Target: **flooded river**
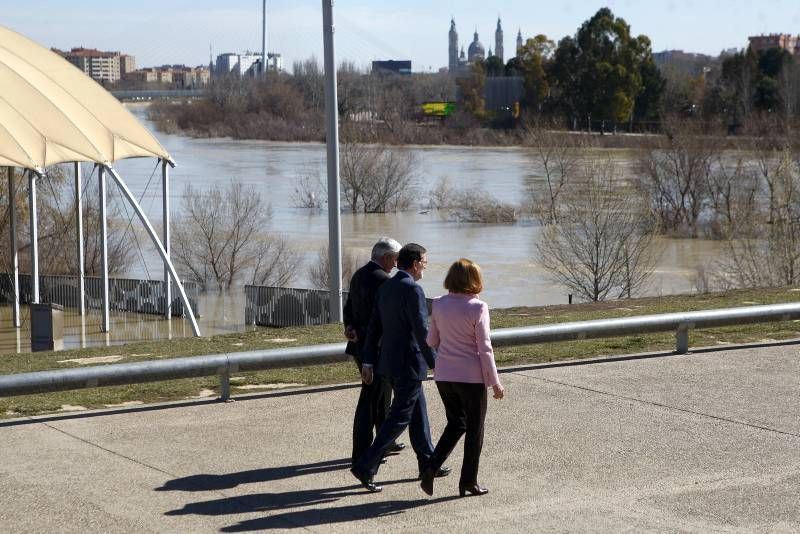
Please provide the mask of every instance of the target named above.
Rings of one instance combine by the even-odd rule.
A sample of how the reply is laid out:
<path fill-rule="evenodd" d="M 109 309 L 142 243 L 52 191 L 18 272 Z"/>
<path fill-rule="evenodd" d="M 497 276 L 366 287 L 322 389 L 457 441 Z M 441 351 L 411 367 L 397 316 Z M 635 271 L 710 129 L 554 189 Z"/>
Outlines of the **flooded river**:
<path fill-rule="evenodd" d="M 468 257 L 481 265 L 485 276 L 484 299 L 493 307 L 567 303 L 567 290 L 550 281 L 537 260 L 538 226 L 528 221 L 506 226 L 445 221 L 433 210 L 427 211 L 428 192 L 445 176 L 456 189 L 481 189 L 501 201 L 517 204 L 523 199 L 526 184 L 542 175 L 534 158 L 523 148 L 449 147 L 411 147 L 418 162 L 417 190 L 419 194 L 418 208 L 408 212 L 381 214 L 342 214 L 342 237 L 344 250 L 356 251 L 365 259 L 375 238 L 388 234 L 402 243 L 414 241 L 428 248 L 429 266 L 421 283 L 429 296 L 441 295 L 444 275 L 451 262 L 460 257 Z M 170 172 L 173 214 L 180 212 L 182 194 L 186 183 L 200 189 L 237 180 L 247 186 L 252 185 L 272 207 L 273 215 L 270 231 L 285 234 L 303 253 L 306 263 L 292 285 L 296 287 L 310 287 L 306 266 L 316 260 L 318 249 L 327 243 L 328 229 L 327 213 L 295 207 L 293 197 L 298 178 L 314 174 L 325 180 L 325 145 L 308 143 L 284 143 L 222 139 L 195 139 L 156 132 L 157 136 L 179 165 Z M 653 295 L 690 292 L 697 267 L 710 263 L 719 255 L 719 243 L 695 239 L 659 239 L 660 259 L 646 292 Z M 160 171 L 155 169 L 155 160 L 120 161 L 116 166 L 153 221 L 160 224 L 161 213 Z M 244 301 L 236 292 L 221 299 L 209 294 L 201 300 L 201 325 L 205 335 L 243 329 Z M 138 241 L 143 244 L 142 260 L 137 252 L 127 275 L 135 278 L 161 277 L 160 260 L 142 231 Z M 4 316 L 0 318 L 0 352 L 16 348 Z M 135 330 L 115 329 L 108 340 L 101 338 L 100 342 L 121 342 L 138 336 Z M 170 334 L 163 322 L 147 323 L 148 332 L 159 323 L 167 335 L 182 335 L 187 329 L 174 320 Z M 629 167 L 631 154 L 627 151 L 608 150 L 606 155 Z M 136 104 L 128 108 L 150 128 L 145 105 Z M 80 347 L 81 341 L 73 331 L 66 345 Z M 95 322 L 89 317 L 88 332 L 96 332 Z M 89 343 L 97 342 L 92 333 Z"/>

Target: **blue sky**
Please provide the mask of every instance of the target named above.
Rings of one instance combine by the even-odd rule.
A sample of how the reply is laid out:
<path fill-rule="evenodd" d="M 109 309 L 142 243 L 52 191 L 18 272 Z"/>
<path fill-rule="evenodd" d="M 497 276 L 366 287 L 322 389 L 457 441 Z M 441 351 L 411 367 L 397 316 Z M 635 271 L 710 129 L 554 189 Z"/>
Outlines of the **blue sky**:
<path fill-rule="evenodd" d="M 337 61 L 348 59 L 363 67 L 374 59 L 412 59 L 414 71 L 435 70 L 447 64 L 447 35 L 451 15 L 455 17 L 461 44 L 468 45 L 476 28 L 485 47 L 494 47 L 494 30 L 498 14 L 503 20 L 507 58 L 519 27 L 526 38 L 541 32 L 554 40 L 574 33 L 580 24 L 605 5 L 631 25 L 633 34 L 646 34 L 651 38 L 654 52 L 670 48 L 717 55 L 723 49 L 746 46 L 747 36 L 762 33 L 800 33 L 800 0 L 621 0 L 601 2 L 586 0 L 540 2 L 516 0 L 446 2 L 433 0 L 377 1 L 337 0 L 335 6 Z M 133 53 L 140 67 L 167 63 L 206 64 L 209 57 L 209 43 L 214 53 L 261 49 L 261 0 L 140 0 L 127 2 L 91 0 L 0 0 L 0 23 L 45 45 L 63 48 L 82 46 Z M 321 0 L 268 0 L 268 48 L 283 54 L 287 68 L 293 61 L 315 55 L 322 58 L 321 19 Z"/>

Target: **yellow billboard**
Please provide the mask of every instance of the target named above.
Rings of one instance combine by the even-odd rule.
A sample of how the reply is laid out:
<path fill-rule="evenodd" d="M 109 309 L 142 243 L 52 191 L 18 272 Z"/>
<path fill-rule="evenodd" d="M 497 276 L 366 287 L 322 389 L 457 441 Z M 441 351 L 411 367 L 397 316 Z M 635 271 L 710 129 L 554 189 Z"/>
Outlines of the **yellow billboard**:
<path fill-rule="evenodd" d="M 424 115 L 429 116 L 447 117 L 454 113 L 455 109 L 455 102 L 426 102 L 422 104 L 422 110 Z"/>

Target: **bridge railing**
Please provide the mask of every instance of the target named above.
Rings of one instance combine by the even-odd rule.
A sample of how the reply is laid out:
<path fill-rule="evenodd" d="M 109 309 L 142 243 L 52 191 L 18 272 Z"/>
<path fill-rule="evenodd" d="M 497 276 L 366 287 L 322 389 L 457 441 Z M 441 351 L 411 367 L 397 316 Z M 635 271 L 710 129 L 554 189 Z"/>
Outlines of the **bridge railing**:
<path fill-rule="evenodd" d="M 347 360 L 344 343 L 328 344 L 190 357 L 122 364 L 115 364 L 82 368 L 14 374 L 0 376 L 0 396 L 20 395 L 205 376 L 218 375 L 221 383 L 221 399 L 227 399 L 230 394 L 230 375 L 237 372 L 320 364 Z M 688 332 L 693 329 L 776 321 L 786 321 L 800 318 L 800 303 L 791 303 L 617 318 L 493 330 L 490 337 L 495 346 L 519 345 L 673 331 L 676 336 L 676 353 L 688 352 Z"/>

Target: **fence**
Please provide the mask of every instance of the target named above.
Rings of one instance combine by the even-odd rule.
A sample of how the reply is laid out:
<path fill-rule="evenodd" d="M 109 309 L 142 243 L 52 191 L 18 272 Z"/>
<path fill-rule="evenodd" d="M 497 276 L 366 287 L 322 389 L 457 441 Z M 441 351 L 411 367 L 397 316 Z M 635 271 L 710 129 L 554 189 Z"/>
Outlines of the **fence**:
<path fill-rule="evenodd" d="M 132 363 L 16 374 L 0 376 L 0 396 L 20 395 L 202 376 L 219 375 L 221 398 L 228 399 L 231 374 L 236 372 L 325 363 L 346 360 L 344 343 L 190 357 Z M 688 333 L 690 329 L 763 322 L 800 319 L 800 303 L 792 303 L 620 318 L 505 329 L 492 331 L 491 338 L 495 345 L 521 345 L 544 342 L 585 339 L 657 332 L 673 331 L 676 335 L 676 352 L 685 353 L 688 349 Z"/>
<path fill-rule="evenodd" d="M 149 314 L 164 314 L 166 301 L 165 294 L 166 290 L 165 281 L 116 278 L 109 278 L 109 310 L 116 311 Z M 40 302 L 52 302 L 67 307 L 80 307 L 79 277 L 66 275 L 40 275 Z M 85 306 L 90 309 L 102 309 L 102 277 L 85 276 Z M 13 293 L 12 276 L 3 272 L 0 276 L 0 303 L 9 303 L 13 301 Z M 32 291 L 31 276 L 27 274 L 19 274 L 20 303 L 26 304 L 32 302 Z M 199 314 L 198 305 L 198 288 L 195 282 L 182 282 L 195 314 Z M 173 295 L 171 307 L 173 317 L 184 315 L 183 305 L 179 295 Z"/>
<path fill-rule="evenodd" d="M 325 324 L 330 322 L 330 315 L 329 292 L 324 290 L 301 289 L 245 285 L 245 324 L 250 325 L 286 327 Z M 343 300 L 348 299 L 346 290 L 343 294 Z"/>
<path fill-rule="evenodd" d="M 316 290 L 245 285 L 245 324 L 250 325 L 283 327 L 290 326 L 301 326 L 330 323 L 329 292 L 324 290 Z M 343 303 L 347 300 L 348 292 L 343 290 Z M 429 313 L 431 309 L 431 299 L 426 299 Z"/>

